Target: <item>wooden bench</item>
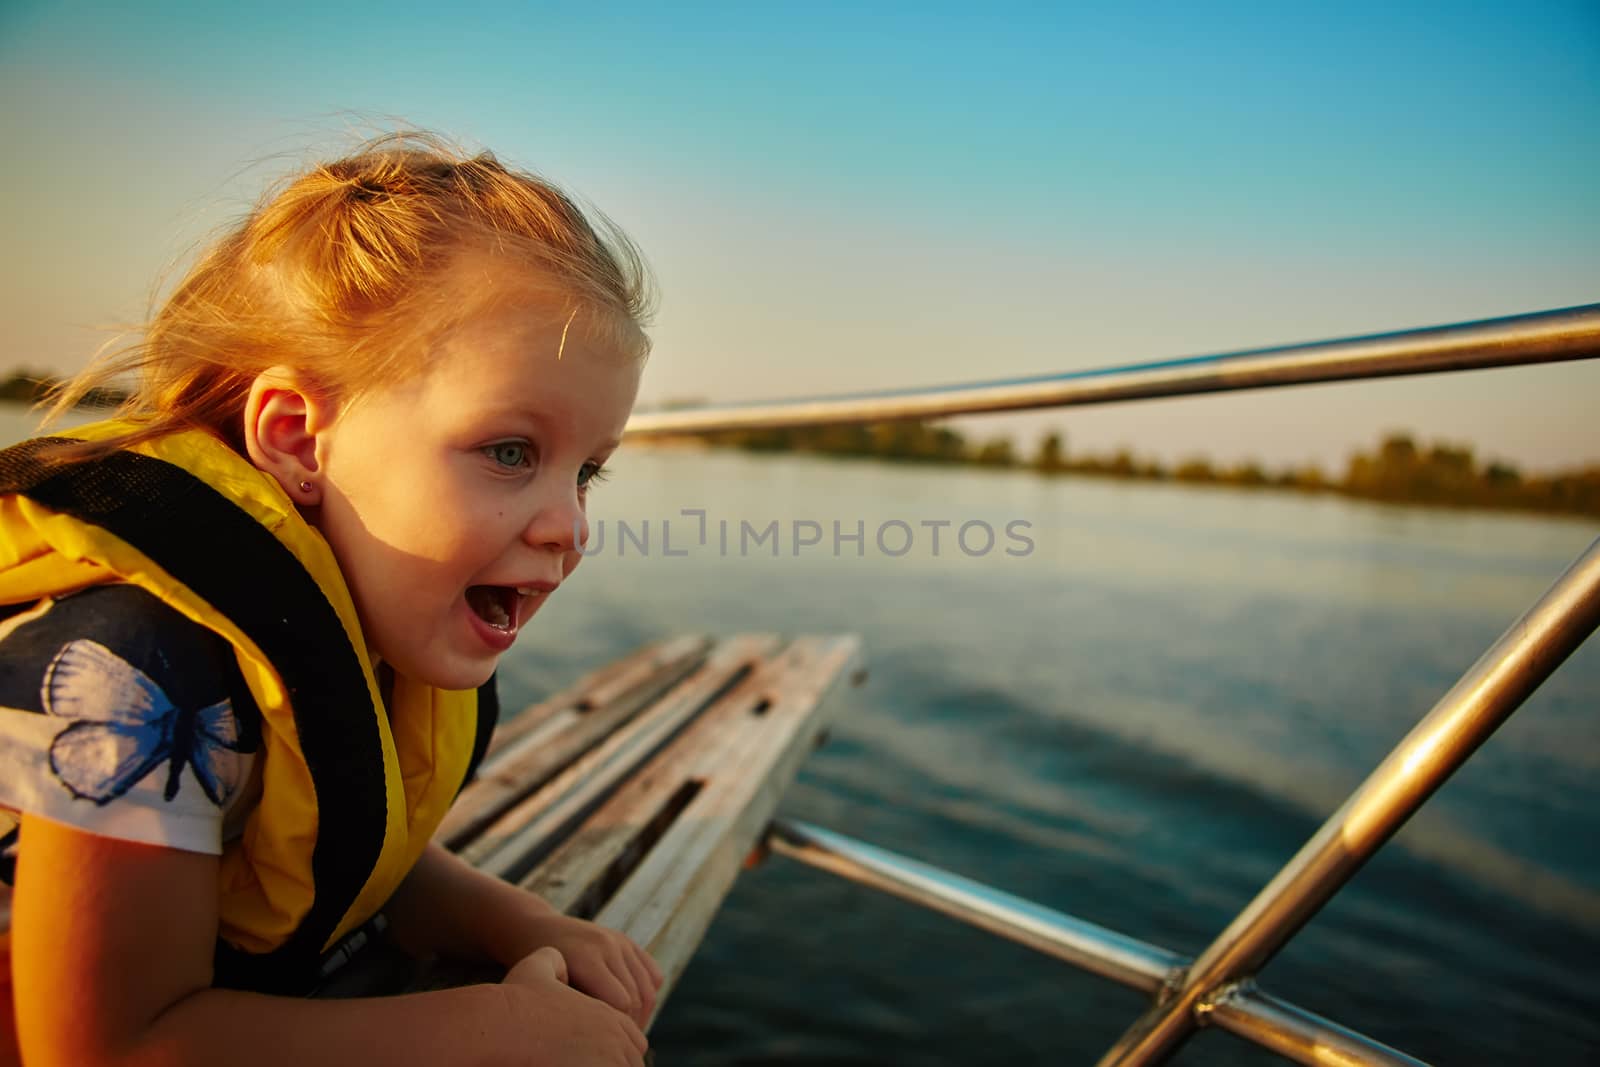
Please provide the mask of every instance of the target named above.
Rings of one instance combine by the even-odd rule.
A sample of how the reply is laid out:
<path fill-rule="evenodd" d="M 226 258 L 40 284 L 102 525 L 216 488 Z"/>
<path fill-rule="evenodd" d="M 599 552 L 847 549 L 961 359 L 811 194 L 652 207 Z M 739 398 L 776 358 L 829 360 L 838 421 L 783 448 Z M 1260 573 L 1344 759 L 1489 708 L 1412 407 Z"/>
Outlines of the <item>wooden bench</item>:
<path fill-rule="evenodd" d="M 563 911 L 623 931 L 652 954 L 665 976 L 657 1012 L 679 978 L 744 862 L 757 850 L 773 812 L 804 757 L 825 738 L 831 710 L 825 699 L 843 677 L 858 685 L 864 678 L 858 637 L 809 635 L 786 642 L 771 634 L 744 634 L 715 640 L 691 635 L 653 643 L 592 673 L 567 689 L 501 724 L 475 781 L 464 790 L 438 831 L 437 839 L 480 868 L 532 890 Z M 499 976 L 443 961 L 417 966 L 388 953 L 359 953 L 329 981 L 323 995 L 338 996 L 434 988 Z"/>

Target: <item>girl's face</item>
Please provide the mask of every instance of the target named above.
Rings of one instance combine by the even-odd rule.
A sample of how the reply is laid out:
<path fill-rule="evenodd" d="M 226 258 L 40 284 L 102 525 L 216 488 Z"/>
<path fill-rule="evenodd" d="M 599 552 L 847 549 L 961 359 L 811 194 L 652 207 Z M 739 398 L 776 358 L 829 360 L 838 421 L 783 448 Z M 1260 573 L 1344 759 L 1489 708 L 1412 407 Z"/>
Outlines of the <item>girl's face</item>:
<path fill-rule="evenodd" d="M 583 335 L 581 319 L 565 331 L 566 319 L 545 300 L 519 304 L 507 300 L 472 318 L 441 340 L 425 373 L 409 382 L 363 395 L 317 437 L 323 496 L 316 522 L 338 558 L 372 651 L 403 675 L 450 690 L 482 685 L 525 624 L 582 559 L 575 546 L 587 539 L 585 508 L 590 481 L 619 442 L 639 386 L 640 359 Z"/>

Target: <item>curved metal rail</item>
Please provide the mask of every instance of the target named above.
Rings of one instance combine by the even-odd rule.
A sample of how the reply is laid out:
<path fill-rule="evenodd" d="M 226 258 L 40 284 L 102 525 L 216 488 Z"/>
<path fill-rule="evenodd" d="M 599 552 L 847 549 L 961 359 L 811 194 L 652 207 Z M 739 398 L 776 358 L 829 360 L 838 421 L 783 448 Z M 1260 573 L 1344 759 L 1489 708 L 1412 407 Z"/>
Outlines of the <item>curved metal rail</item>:
<path fill-rule="evenodd" d="M 1600 543 L 1597 539 L 1528 612 L 1518 619 L 1417 725 L 1300 851 L 1197 959 L 1174 994 L 1153 1005 L 1100 1061 L 1101 1067 L 1126 1067 L 1160 1062 L 1192 1032 L 1212 1006 L 1209 1002 L 1228 984 L 1255 975 L 1448 778 L 1600 624 Z"/>
<path fill-rule="evenodd" d="M 1105 403 L 1285 386 L 1577 360 L 1600 356 L 1600 303 L 1462 324 L 1035 377 L 772 402 L 635 413 L 626 426 L 630 437 L 950 416 Z"/>

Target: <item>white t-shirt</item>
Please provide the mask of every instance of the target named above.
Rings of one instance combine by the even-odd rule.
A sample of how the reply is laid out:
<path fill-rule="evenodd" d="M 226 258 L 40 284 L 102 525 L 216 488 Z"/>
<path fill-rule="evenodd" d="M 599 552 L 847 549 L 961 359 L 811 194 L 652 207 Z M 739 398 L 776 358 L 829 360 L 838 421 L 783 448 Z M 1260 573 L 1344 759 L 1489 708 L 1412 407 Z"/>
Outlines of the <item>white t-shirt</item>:
<path fill-rule="evenodd" d="M 259 715 L 228 643 L 135 586 L 101 585 L 25 608 L 0 621 L 0 835 L 11 837 L 16 812 L 35 815 L 103 836 L 211 854 L 221 853 L 223 842 L 242 832 L 244 820 L 259 798 Z"/>

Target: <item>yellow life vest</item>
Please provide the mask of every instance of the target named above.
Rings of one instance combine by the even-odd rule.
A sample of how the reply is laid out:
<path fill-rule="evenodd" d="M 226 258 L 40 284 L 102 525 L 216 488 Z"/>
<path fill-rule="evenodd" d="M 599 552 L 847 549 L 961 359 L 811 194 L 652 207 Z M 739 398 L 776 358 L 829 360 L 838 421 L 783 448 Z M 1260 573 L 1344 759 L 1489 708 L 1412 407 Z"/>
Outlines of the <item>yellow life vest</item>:
<path fill-rule="evenodd" d="M 287 991 L 314 980 L 320 958 L 379 911 L 417 860 L 487 742 L 496 708 L 473 691 L 445 691 L 396 676 L 387 714 L 349 591 L 327 542 L 303 518 L 276 482 L 209 433 L 190 431 L 161 438 L 90 463 L 52 464 L 40 456 L 49 439 L 32 440 L 0 452 L 0 604 L 27 603 L 105 582 L 133 583 L 228 641 L 261 715 L 262 798 L 239 838 L 225 844 L 220 863 L 218 983 Z M 73 438 L 99 439 L 127 427 L 102 422 L 70 431 Z"/>

